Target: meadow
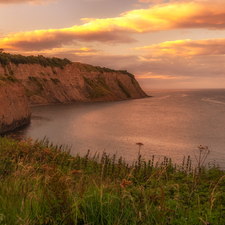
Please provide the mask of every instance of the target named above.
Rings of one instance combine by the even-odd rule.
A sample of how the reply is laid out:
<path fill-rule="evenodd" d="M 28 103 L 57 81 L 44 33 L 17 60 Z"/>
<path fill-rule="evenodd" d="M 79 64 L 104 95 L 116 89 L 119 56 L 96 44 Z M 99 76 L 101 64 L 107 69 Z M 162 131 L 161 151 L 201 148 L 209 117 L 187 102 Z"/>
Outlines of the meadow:
<path fill-rule="evenodd" d="M 184 158 L 180 165 L 173 164 L 172 159 L 166 158 L 161 162 L 155 160 L 154 156 L 148 161 L 141 157 L 141 143 L 137 143 L 137 160 L 131 164 L 127 164 L 123 158 L 118 158 L 114 155 L 101 154 L 88 152 L 83 158 L 79 154 L 71 157 L 68 146 L 55 146 L 46 139 L 40 141 L 29 139 L 25 140 L 8 137 L 0 137 L 0 224 L 50 224 L 84 224 L 88 225 L 145 224 L 189 224 L 225 224 L 225 194 L 224 190 L 225 180 L 225 172 L 215 165 L 205 164 L 205 160 L 210 152 L 207 147 L 199 146 L 195 154 L 196 162 L 191 162 L 190 157 Z"/>

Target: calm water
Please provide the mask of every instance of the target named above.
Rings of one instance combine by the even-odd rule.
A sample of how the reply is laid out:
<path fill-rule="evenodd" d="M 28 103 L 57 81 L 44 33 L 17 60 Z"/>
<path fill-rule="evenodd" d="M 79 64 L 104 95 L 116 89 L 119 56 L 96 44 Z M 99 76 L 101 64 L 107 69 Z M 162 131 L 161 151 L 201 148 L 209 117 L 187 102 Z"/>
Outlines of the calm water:
<path fill-rule="evenodd" d="M 223 168 L 225 168 L 225 89 L 221 90 L 150 90 L 145 93 L 155 97 L 135 100 L 113 102 L 89 103 L 80 103 L 56 105 L 32 107 L 32 119 L 31 124 L 17 131 L 27 137 L 42 139 L 46 135 L 52 142 L 60 144 L 65 143 L 72 146 L 71 154 L 75 155 L 78 153 L 83 156 L 89 148 L 92 153 L 105 151 L 111 155 L 117 152 L 117 156 L 123 156 L 129 163 L 137 158 L 138 150 L 138 146 L 134 143 L 141 142 L 144 144 L 141 149 L 142 156 L 147 159 L 154 155 L 158 158 L 164 156 L 171 157 L 174 162 L 181 163 L 184 156 L 190 155 L 194 160 L 193 151 L 198 152 L 197 146 L 202 145 L 208 146 L 211 151 L 208 159 L 212 162 L 215 160 Z"/>

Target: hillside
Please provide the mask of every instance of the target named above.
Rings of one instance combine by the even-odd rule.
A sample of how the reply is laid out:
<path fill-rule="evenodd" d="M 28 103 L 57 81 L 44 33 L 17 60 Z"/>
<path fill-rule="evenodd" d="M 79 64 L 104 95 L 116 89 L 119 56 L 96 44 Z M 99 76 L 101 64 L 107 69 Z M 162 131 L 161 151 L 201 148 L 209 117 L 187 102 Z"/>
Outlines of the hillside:
<path fill-rule="evenodd" d="M 66 102 L 74 102 L 79 101 L 83 102 L 102 101 L 110 101 L 130 99 L 146 97 L 147 96 L 140 87 L 134 76 L 126 71 L 120 71 L 84 64 L 72 62 L 66 59 L 50 58 L 46 58 L 42 56 L 29 56 L 27 57 L 19 55 L 13 55 L 6 53 L 2 53 L 0 56 L 0 74 L 10 75 L 16 78 L 24 87 L 28 98 L 29 104 L 44 104 Z"/>

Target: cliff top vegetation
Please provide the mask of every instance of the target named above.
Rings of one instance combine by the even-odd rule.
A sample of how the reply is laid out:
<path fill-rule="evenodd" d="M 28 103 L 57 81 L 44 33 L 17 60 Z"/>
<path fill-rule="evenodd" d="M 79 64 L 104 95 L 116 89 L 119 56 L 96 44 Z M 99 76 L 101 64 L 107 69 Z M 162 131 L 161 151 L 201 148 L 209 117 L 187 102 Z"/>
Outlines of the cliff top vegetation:
<path fill-rule="evenodd" d="M 104 67 L 97 66 L 93 66 L 88 64 L 80 63 L 76 63 L 76 64 L 80 70 L 84 70 L 88 72 L 98 72 L 102 73 L 107 72 L 119 72 L 125 74 L 126 74 L 132 78 L 134 78 L 134 75 L 130 73 L 126 70 L 116 70 Z"/>
<path fill-rule="evenodd" d="M 18 54 L 17 55 L 3 52 L 1 53 L 0 51 L 0 62 L 3 67 L 4 67 L 12 63 L 18 66 L 20 64 L 39 64 L 44 67 L 49 66 L 53 68 L 56 67 L 60 67 L 62 70 L 67 64 L 71 64 L 72 62 L 66 58 L 62 59 L 56 57 L 48 58 L 50 57 L 45 57 L 41 55 L 36 56 L 30 55 L 32 56 L 25 56 Z"/>
<path fill-rule="evenodd" d="M 55 57 L 49 58 L 51 57 L 45 57 L 42 55 L 35 56 L 31 55 L 32 56 L 25 56 L 18 54 L 12 54 L 3 52 L 3 49 L 0 49 L 0 62 L 3 67 L 9 66 L 10 62 L 18 66 L 20 64 L 39 64 L 44 67 L 51 66 L 49 67 L 55 68 L 53 67 L 58 67 L 62 69 L 67 65 L 72 63 L 72 61 L 71 61 L 66 58 L 62 59 Z M 94 66 L 87 64 L 76 62 L 76 64 L 80 70 L 83 70 L 89 72 L 97 72 L 101 73 L 108 72 L 118 72 L 129 75 L 132 78 L 134 78 L 134 75 L 130 73 L 125 70 L 116 70 L 108 68 L 98 66 Z"/>

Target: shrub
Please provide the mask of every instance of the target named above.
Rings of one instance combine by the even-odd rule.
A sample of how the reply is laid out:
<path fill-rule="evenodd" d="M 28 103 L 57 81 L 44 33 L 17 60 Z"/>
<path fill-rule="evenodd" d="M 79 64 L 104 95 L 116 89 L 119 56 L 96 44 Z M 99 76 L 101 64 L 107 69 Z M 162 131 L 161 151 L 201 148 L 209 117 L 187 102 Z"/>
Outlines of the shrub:
<path fill-rule="evenodd" d="M 0 73 L 0 80 L 4 82 L 13 82 L 14 83 L 19 81 L 14 77 L 11 75 L 1 75 Z"/>

